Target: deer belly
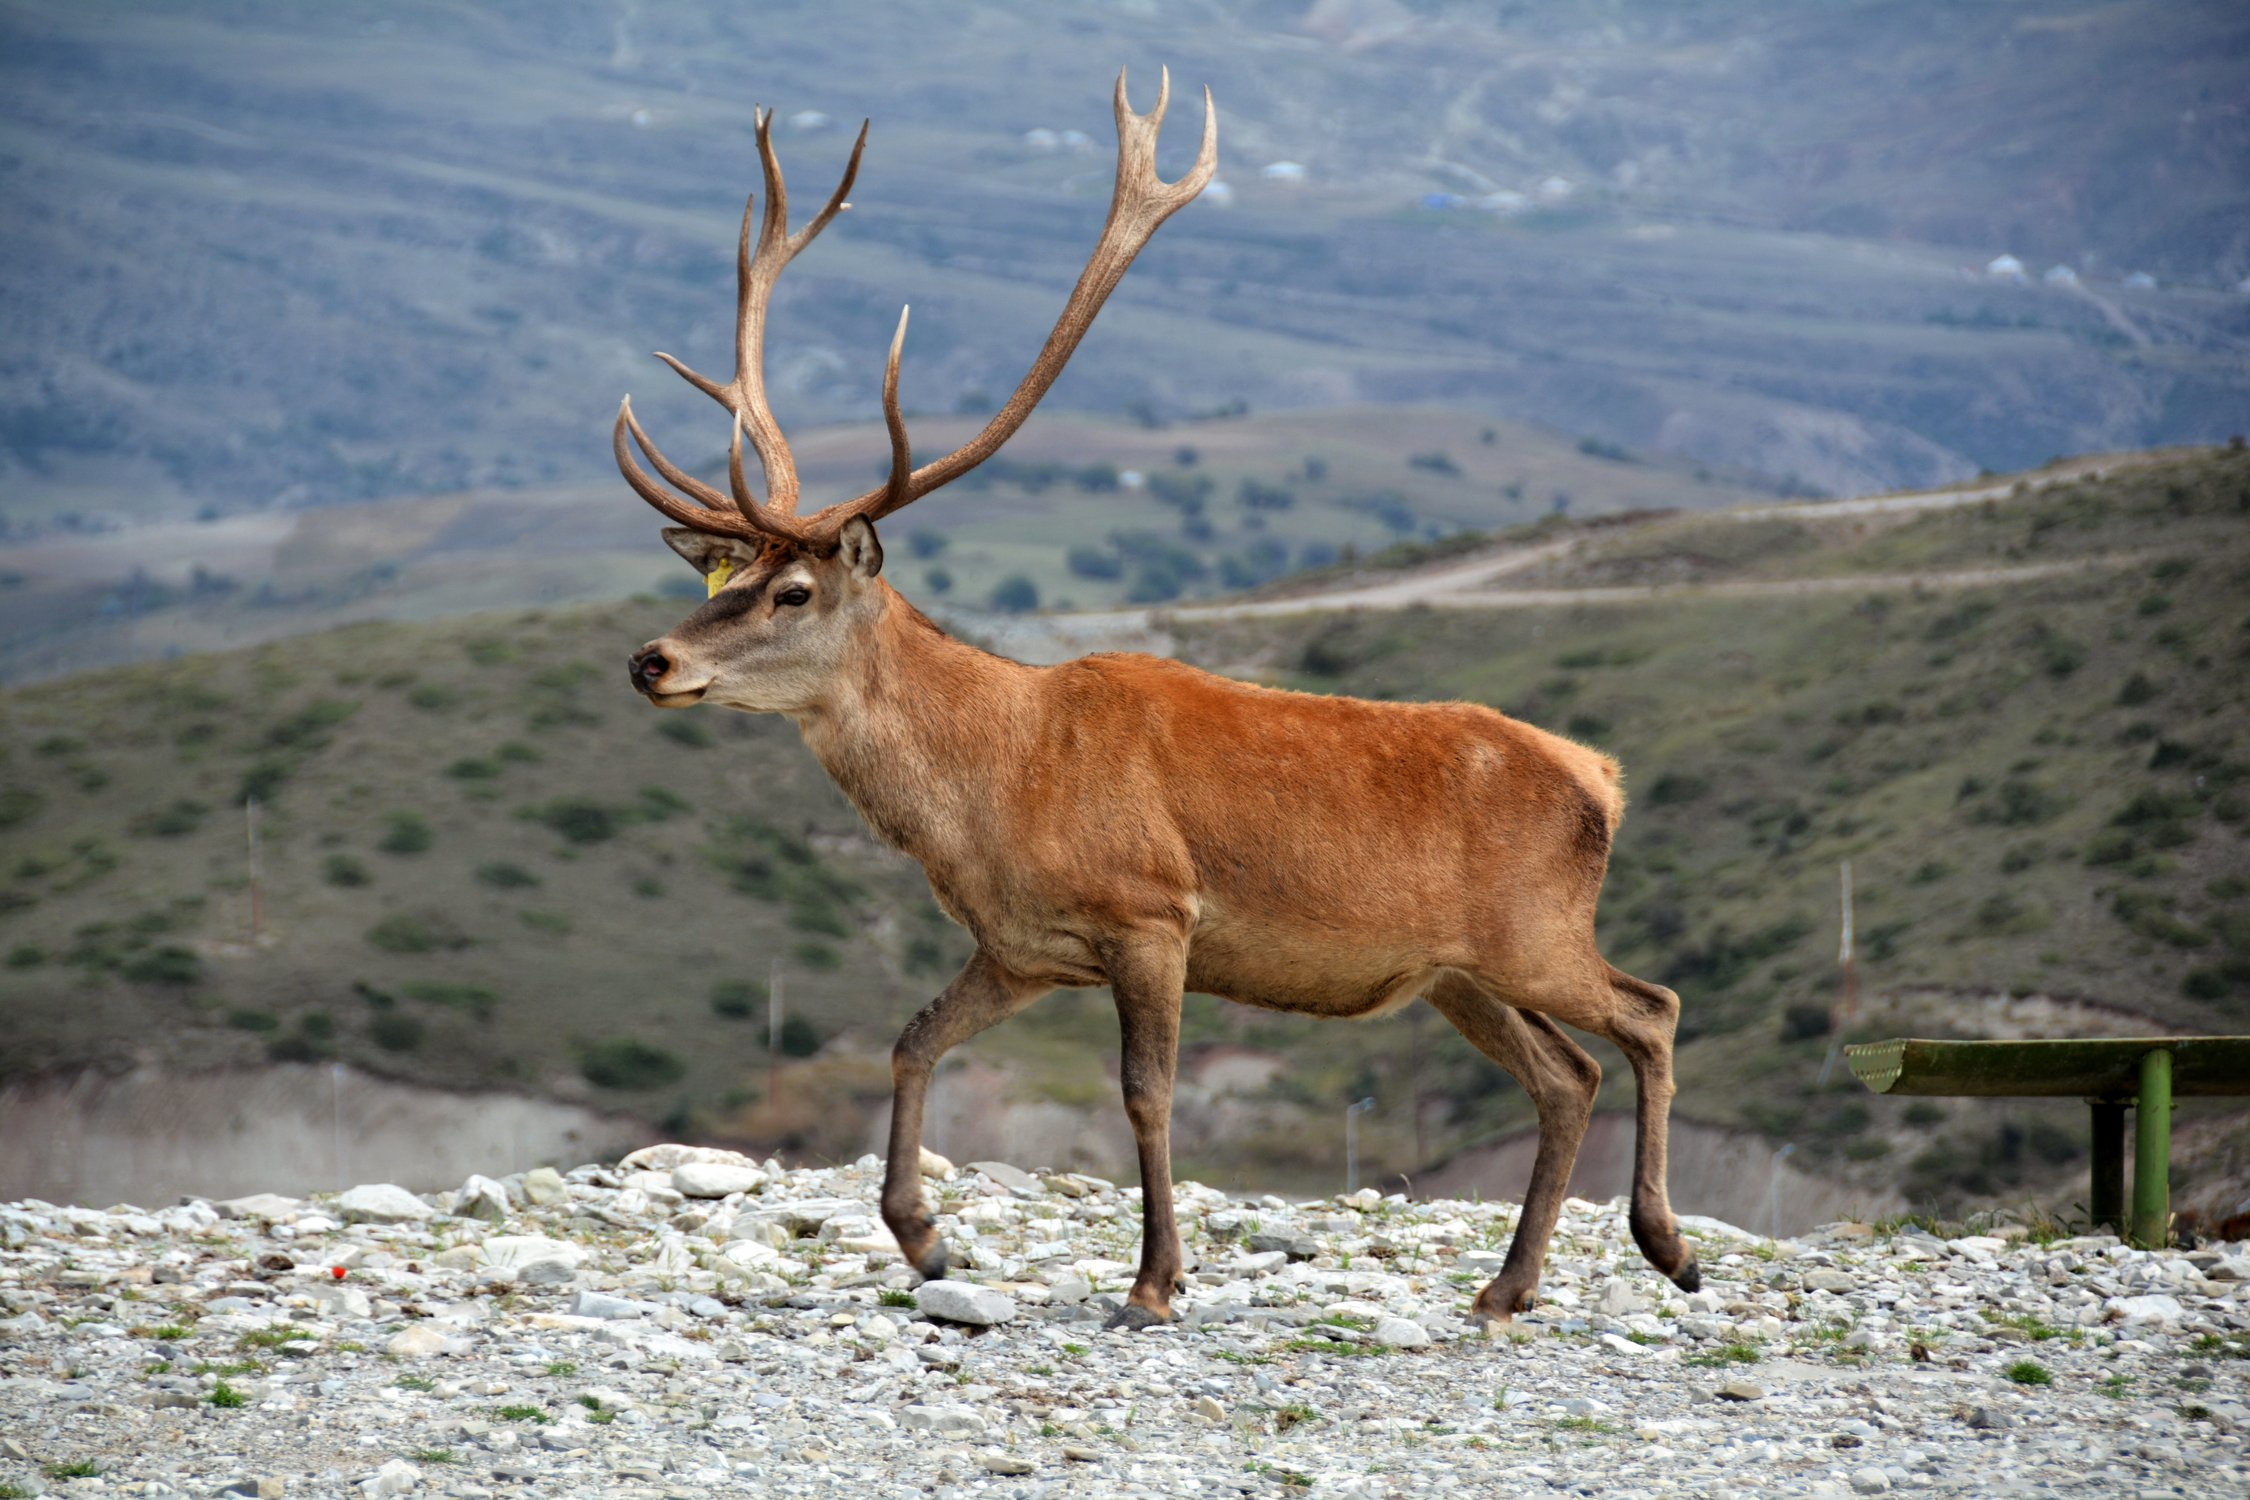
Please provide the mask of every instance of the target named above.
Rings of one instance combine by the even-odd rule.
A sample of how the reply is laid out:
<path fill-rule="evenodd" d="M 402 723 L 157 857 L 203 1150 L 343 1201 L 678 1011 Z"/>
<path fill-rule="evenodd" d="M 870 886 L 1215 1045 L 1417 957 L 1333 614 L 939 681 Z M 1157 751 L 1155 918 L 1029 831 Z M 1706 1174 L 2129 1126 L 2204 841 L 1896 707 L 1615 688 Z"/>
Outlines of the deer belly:
<path fill-rule="evenodd" d="M 1442 965 L 1419 949 L 1346 943 L 1338 934 L 1263 925 L 1223 923 L 1199 927 L 1192 940 L 1188 964 L 1188 988 L 1258 1008 L 1338 1019 L 1364 1019 L 1387 1013 L 1412 1001 L 1432 982 Z"/>

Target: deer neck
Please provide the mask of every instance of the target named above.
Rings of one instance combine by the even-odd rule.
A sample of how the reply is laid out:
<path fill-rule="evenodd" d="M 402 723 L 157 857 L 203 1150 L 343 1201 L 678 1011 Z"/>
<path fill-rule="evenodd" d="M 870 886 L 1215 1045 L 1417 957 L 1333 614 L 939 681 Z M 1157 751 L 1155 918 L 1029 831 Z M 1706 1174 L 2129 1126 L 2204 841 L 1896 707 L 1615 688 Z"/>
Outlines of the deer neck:
<path fill-rule="evenodd" d="M 1007 747 L 1026 721 L 1033 669 L 978 650 L 948 636 L 885 584 L 879 583 L 885 598 L 862 652 L 840 672 L 834 690 L 795 716 L 805 743 L 878 836 L 925 864 L 950 864 L 968 851 L 982 818 L 977 810 L 994 806 L 994 782 L 1014 758 Z"/>

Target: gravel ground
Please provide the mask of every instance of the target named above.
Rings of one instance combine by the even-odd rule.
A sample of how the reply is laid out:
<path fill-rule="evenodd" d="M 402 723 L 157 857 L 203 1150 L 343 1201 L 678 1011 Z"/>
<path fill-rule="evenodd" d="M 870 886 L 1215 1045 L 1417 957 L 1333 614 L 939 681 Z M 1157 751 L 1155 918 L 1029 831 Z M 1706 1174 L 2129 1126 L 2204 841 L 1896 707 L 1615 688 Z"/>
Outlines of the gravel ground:
<path fill-rule="evenodd" d="M 543 1170 L 425 1198 L 382 1184 L 306 1201 L 274 1197 L 104 1212 L 29 1202 L 0 1206 L 0 1495 L 1194 1496 L 1595 1495 L 2250 1495 L 2250 1250 L 2137 1253 L 2104 1236 L 2037 1244 L 2007 1233 L 1946 1240 L 1846 1223 L 1780 1242 L 1693 1218 L 1705 1290 L 1681 1295 L 1636 1257 L 1619 1203 L 1566 1205 L 1540 1308 L 1493 1337 L 1462 1321 L 1473 1290 L 1499 1264 L 1515 1205 L 1357 1196 L 1303 1204 L 1180 1186 L 1182 1229 L 1197 1270 L 1177 1328 L 1103 1333 L 1136 1260 L 1139 1194 L 1090 1177 L 923 1162 L 963 1279 L 919 1288 L 874 1213 L 881 1163 L 789 1172 L 724 1152 L 664 1145 L 562 1175 Z"/>

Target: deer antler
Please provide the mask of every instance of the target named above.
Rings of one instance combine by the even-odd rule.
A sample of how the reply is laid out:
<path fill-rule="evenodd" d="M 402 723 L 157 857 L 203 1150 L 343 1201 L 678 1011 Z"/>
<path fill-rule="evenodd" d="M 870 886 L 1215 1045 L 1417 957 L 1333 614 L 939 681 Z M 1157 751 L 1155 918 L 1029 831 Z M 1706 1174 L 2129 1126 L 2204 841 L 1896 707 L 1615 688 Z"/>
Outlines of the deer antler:
<path fill-rule="evenodd" d="M 680 524 L 715 533 L 751 538 L 766 536 L 826 547 L 852 518 L 880 519 L 967 472 L 991 456 L 1019 429 L 1062 371 L 1111 291 L 1161 224 L 1200 193 L 1216 171 L 1216 116 L 1208 88 L 1197 162 L 1176 183 L 1164 184 L 1155 173 L 1156 143 L 1169 100 L 1169 77 L 1164 70 L 1156 103 L 1146 116 L 1131 111 L 1123 70 L 1114 91 L 1119 145 L 1113 201 L 1100 238 L 1046 342 L 1015 392 L 974 439 L 942 458 L 915 470 L 897 390 L 907 315 L 903 310 L 886 362 L 882 399 L 892 448 L 892 471 L 882 487 L 800 519 L 795 513 L 798 485 L 790 451 L 766 404 L 762 373 L 764 318 L 773 283 L 782 268 L 843 208 L 867 137 L 864 124 L 842 182 L 820 215 L 794 237 L 786 232 L 786 194 L 770 141 L 770 112 L 759 117 L 758 133 L 768 204 L 753 254 L 746 206 L 738 263 L 739 309 L 736 380 L 722 386 L 663 353 L 656 356 L 735 414 L 729 464 L 732 499 L 675 467 L 650 443 L 625 402 L 613 433 L 617 461 L 630 486 L 654 507 Z M 764 467 L 769 500 L 760 506 L 748 492 L 740 450 L 746 429 Z M 692 507 L 651 480 L 632 458 L 628 433 L 665 479 L 698 503 Z"/>

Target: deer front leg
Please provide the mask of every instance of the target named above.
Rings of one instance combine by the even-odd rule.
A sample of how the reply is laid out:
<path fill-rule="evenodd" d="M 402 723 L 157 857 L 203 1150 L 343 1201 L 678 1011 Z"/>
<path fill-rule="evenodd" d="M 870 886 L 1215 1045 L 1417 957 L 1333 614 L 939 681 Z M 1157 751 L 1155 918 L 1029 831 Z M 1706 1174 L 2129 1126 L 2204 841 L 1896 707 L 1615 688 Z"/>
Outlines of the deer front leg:
<path fill-rule="evenodd" d="M 943 1279 L 947 1255 L 922 1196 L 919 1165 L 926 1094 L 935 1065 L 949 1050 L 1014 1014 L 1049 992 L 1052 987 L 1006 971 L 980 949 L 940 996 L 915 1015 L 900 1036 L 893 1050 L 894 1099 L 881 1208 L 884 1220 L 898 1242 L 902 1255 L 926 1279 Z"/>
<path fill-rule="evenodd" d="M 1137 1329 L 1172 1321 L 1171 1297 L 1184 1281 L 1184 1258 L 1177 1231 L 1169 1154 L 1169 1130 L 1185 972 L 1185 951 L 1178 939 L 1169 936 L 1124 946 L 1105 958 L 1120 1020 L 1122 1051 L 1120 1078 L 1126 1111 L 1136 1137 L 1143 1195 L 1144 1229 L 1140 1265 L 1125 1305 L 1106 1324 L 1109 1329 Z"/>

